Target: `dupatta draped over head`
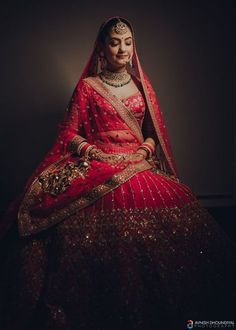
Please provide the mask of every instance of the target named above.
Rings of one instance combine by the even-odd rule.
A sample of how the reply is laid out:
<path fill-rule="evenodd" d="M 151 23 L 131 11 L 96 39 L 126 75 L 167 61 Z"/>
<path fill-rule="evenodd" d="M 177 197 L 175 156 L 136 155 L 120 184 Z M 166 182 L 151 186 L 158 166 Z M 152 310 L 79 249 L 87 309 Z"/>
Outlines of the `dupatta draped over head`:
<path fill-rule="evenodd" d="M 101 32 L 112 19 L 119 18 L 129 26 L 134 38 L 134 32 L 132 26 L 126 19 L 119 17 L 112 17 L 102 24 L 98 33 L 91 56 L 76 86 L 62 121 L 59 125 L 58 137 L 53 145 L 27 182 L 23 193 L 12 203 L 0 224 L 2 233 L 8 229 L 14 213 L 18 219 L 18 227 L 21 237 L 37 233 L 50 227 L 81 210 L 120 185 L 137 173 L 152 168 L 150 162 L 144 160 L 137 164 L 121 165 L 116 167 L 104 162 L 92 160 L 87 168 L 83 168 L 81 173 L 82 160 L 76 153 L 78 144 L 85 140 L 99 148 L 94 139 L 94 133 L 95 128 L 99 131 L 98 125 L 102 119 L 96 113 L 92 119 L 88 113 L 92 108 L 95 96 L 98 95 L 108 102 L 113 108 L 122 124 L 137 141 L 134 149 L 127 149 L 127 153 L 134 153 L 137 148 L 144 141 L 144 137 L 152 137 L 156 143 L 155 153 L 160 165 L 160 171 L 173 178 L 178 180 L 176 167 L 170 145 L 168 135 L 155 93 L 147 76 L 144 72 L 139 61 L 134 40 L 133 45 L 132 67 L 128 65 L 128 71 L 138 83 L 145 101 L 146 109 L 142 130 L 135 119 L 122 102 L 107 89 L 98 77 L 100 71 L 99 52 Z M 62 184 L 68 185 L 67 190 L 52 194 L 43 183 L 42 179 L 55 171 L 52 186 L 56 181 L 59 170 Z M 70 182 L 62 175 L 70 173 Z M 110 149 L 111 153 L 116 151 Z M 81 166 L 76 168 L 75 164 Z M 124 149 L 119 152 L 124 153 Z"/>

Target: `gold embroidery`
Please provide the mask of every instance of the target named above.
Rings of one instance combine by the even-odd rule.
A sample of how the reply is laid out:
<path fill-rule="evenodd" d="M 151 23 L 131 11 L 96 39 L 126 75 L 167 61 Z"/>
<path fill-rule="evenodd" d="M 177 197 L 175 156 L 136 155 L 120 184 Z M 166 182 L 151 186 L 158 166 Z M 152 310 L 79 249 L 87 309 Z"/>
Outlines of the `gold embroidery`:
<path fill-rule="evenodd" d="M 36 197 L 42 189 L 38 178 L 35 179 L 29 190 L 26 194 L 19 209 L 18 216 L 18 224 L 20 236 L 25 236 L 42 231 L 53 225 L 54 225 L 74 214 L 75 214 L 80 210 L 91 204 L 98 199 L 111 191 L 116 188 L 129 179 L 137 173 L 143 171 L 152 167 L 145 159 L 141 162 L 136 164 L 131 164 L 128 166 L 121 172 L 114 175 L 104 183 L 99 185 L 91 190 L 90 192 L 67 205 L 66 207 L 53 211 L 50 215 L 43 217 L 32 217 L 30 213 L 30 208 L 34 205 Z"/>
<path fill-rule="evenodd" d="M 74 179 L 78 177 L 85 179 L 85 176 L 89 168 L 90 167 L 88 162 L 84 161 L 78 161 L 77 163 L 69 162 L 62 168 L 56 171 L 52 171 L 51 173 L 47 173 L 46 175 L 40 175 L 38 179 L 42 187 L 42 191 L 50 193 L 53 196 L 57 196 L 57 195 L 66 191 L 71 184 Z"/>
<path fill-rule="evenodd" d="M 131 129 L 135 134 L 140 141 L 141 142 L 145 141 L 144 140 L 143 135 L 140 127 L 135 117 L 119 98 L 111 94 L 111 93 L 104 85 L 100 80 L 99 77 L 89 77 L 84 79 L 87 83 L 106 99 L 111 103 L 125 122 Z"/>

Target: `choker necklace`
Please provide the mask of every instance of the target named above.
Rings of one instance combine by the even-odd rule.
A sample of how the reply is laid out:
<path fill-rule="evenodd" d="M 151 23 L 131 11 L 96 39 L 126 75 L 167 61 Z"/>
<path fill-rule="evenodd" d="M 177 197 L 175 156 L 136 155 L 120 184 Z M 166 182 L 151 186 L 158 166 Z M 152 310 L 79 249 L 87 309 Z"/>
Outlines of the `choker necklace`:
<path fill-rule="evenodd" d="M 99 74 L 99 76 L 103 82 L 111 86 L 116 87 L 121 87 L 127 84 L 131 81 L 131 76 L 127 71 L 121 72 L 113 72 L 106 69 Z"/>

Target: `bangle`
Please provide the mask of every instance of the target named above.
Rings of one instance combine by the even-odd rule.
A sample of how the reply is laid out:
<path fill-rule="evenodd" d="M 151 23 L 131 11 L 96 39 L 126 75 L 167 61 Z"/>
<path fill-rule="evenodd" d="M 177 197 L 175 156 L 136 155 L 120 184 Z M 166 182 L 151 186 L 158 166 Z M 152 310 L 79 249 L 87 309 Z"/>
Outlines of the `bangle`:
<path fill-rule="evenodd" d="M 86 146 L 86 150 L 88 146 L 89 147 L 90 144 L 88 143 L 86 142 L 88 141 L 84 141 L 80 143 L 77 148 L 77 153 L 80 157 L 82 155 L 82 151 Z"/>
<path fill-rule="evenodd" d="M 148 159 L 151 155 L 151 153 L 150 149 L 145 146 L 141 146 L 137 149 L 141 149 L 146 151 L 147 153 L 147 154 Z"/>
<path fill-rule="evenodd" d="M 142 149 L 146 151 L 147 153 L 147 157 L 150 158 L 154 152 L 154 148 L 153 145 L 147 142 L 143 142 L 145 143 L 141 143 L 143 144 L 139 146 L 138 149 Z"/>
<path fill-rule="evenodd" d="M 81 151 L 81 155 L 85 155 L 88 148 L 90 148 L 91 151 L 90 145 L 91 146 L 88 142 L 87 144 L 83 145 Z"/>
<path fill-rule="evenodd" d="M 96 148 L 96 145 L 89 145 L 86 149 L 84 153 L 85 158 L 89 158 L 89 154 L 92 149 Z"/>
<path fill-rule="evenodd" d="M 86 139 L 78 135 L 77 135 L 69 142 L 68 147 L 68 149 L 69 151 L 74 153 L 77 152 L 77 149 L 79 145 L 83 142 L 87 142 Z"/>
<path fill-rule="evenodd" d="M 154 149 L 153 145 L 147 142 L 145 142 L 141 145 L 144 146 L 146 146 L 148 149 L 149 147 L 149 149 L 151 152 L 152 155 L 154 153 Z"/>

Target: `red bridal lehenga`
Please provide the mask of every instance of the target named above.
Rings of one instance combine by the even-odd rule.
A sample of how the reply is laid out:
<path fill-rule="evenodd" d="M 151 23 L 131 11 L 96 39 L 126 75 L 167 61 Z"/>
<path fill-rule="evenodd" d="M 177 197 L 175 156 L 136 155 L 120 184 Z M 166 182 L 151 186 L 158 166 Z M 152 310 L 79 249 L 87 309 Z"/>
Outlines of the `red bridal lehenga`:
<path fill-rule="evenodd" d="M 1 325 L 3 330 L 53 330 L 112 329 L 116 330 L 185 329 L 187 320 L 232 320 L 234 314 L 233 303 L 235 296 L 234 274 L 235 268 L 235 246 L 205 209 L 200 205 L 192 191 L 178 179 L 167 133 L 154 91 L 140 65 L 135 46 L 132 73 L 140 92 L 121 100 L 110 93 L 98 76 L 97 54 L 94 50 L 70 101 L 56 141 L 27 183 L 24 192 L 9 208 L 1 222 L 3 262 L 1 286 L 2 293 L 1 310 Z M 83 138 L 107 153 L 134 153 L 147 136 L 154 137 L 158 147 L 154 158 L 134 164 L 114 166 L 104 162 L 92 160 L 83 172 L 83 160 L 74 154 L 75 148 Z M 41 180 L 51 173 L 63 170 L 72 177 L 70 184 L 48 186 Z"/>

